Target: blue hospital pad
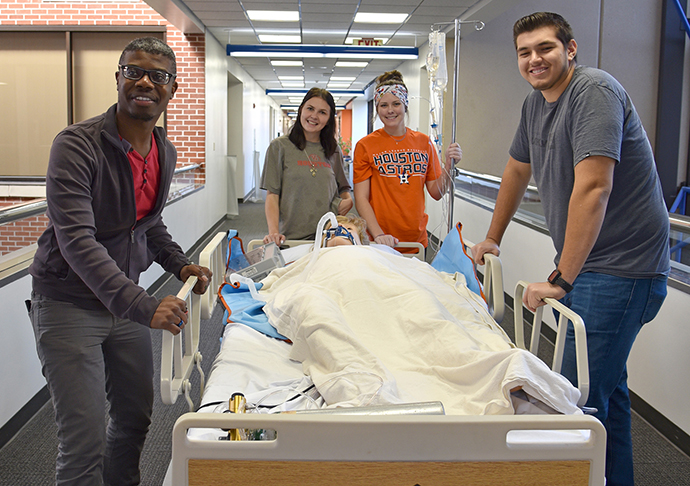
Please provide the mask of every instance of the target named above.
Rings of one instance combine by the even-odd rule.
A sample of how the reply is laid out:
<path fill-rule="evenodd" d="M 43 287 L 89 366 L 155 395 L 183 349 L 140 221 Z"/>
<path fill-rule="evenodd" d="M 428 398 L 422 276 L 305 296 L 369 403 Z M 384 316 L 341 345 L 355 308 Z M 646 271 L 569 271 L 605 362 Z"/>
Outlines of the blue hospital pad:
<path fill-rule="evenodd" d="M 286 341 L 289 340 L 282 335 L 269 323 L 266 314 L 262 311 L 266 302 L 254 300 L 246 284 L 240 282 L 237 288 L 226 282 L 220 286 L 218 294 L 225 309 L 224 322 L 232 322 L 244 324 L 253 329 L 274 338 Z M 226 269 L 230 260 L 244 254 L 243 244 L 236 230 L 229 230 L 228 235 L 228 245 L 229 253 L 226 259 Z M 255 286 L 258 291 L 264 285 L 256 282 Z"/>
<path fill-rule="evenodd" d="M 466 283 L 468 288 L 475 293 L 485 299 L 481 286 L 476 274 L 473 260 L 466 252 L 461 233 L 462 224 L 458 222 L 453 231 L 450 232 L 443 241 L 442 246 L 431 264 L 436 270 L 451 274 L 460 273 L 465 276 Z"/>
<path fill-rule="evenodd" d="M 265 302 L 255 300 L 252 296 L 246 284 L 240 283 L 237 289 L 232 284 L 224 283 L 219 291 L 219 295 L 225 308 L 224 322 L 233 322 L 243 324 L 271 337 L 282 340 L 287 341 L 287 338 L 279 333 L 268 321 L 267 317 L 263 310 Z M 258 282 L 256 285 L 257 291 L 264 285 Z"/>

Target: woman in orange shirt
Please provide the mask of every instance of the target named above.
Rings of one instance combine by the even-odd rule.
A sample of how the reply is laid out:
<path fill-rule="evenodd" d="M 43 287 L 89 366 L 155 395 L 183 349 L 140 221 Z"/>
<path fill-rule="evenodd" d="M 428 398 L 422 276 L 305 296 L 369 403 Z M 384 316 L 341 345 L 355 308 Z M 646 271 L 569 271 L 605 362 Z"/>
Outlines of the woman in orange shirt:
<path fill-rule="evenodd" d="M 426 229 L 428 216 L 425 212 L 424 187 L 434 199 L 439 200 L 451 184 L 450 175 L 454 160 L 459 161 L 463 155 L 458 144 L 451 144 L 446 153 L 445 168 L 441 168 L 435 148 L 427 135 L 405 127 L 405 117 L 408 105 L 408 91 L 398 70 L 385 73 L 378 78 L 374 99 L 377 113 L 384 126 L 363 138 L 357 143 L 354 153 L 354 190 L 356 210 L 366 220 L 367 228 L 373 242 L 393 246 L 400 241 L 414 241 L 422 243 L 426 247 L 428 243 Z"/>

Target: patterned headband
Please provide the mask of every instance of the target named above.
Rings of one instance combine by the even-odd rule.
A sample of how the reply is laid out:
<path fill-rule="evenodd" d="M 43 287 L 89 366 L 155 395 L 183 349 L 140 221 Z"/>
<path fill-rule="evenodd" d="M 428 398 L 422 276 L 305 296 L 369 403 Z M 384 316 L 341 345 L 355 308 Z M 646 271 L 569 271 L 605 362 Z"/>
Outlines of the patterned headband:
<path fill-rule="evenodd" d="M 388 85 L 383 85 L 376 88 L 374 96 L 375 105 L 378 106 L 379 100 L 382 96 L 388 93 L 392 93 L 394 95 L 407 107 L 408 105 L 408 92 L 405 86 L 400 84 L 392 84 Z"/>

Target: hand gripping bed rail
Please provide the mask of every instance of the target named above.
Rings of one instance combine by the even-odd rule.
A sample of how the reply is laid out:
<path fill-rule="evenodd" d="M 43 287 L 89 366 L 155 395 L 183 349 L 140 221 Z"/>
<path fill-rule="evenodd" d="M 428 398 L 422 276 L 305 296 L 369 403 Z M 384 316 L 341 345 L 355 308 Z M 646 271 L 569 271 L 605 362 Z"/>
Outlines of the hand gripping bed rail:
<path fill-rule="evenodd" d="M 219 232 L 206 246 L 200 254 L 199 260 L 199 264 L 208 268 L 212 271 L 211 281 L 208 286 L 209 290 L 201 296 L 201 319 L 210 319 L 217 299 L 217 292 L 224 277 L 225 273 L 225 264 L 224 243 L 228 237 L 227 232 Z"/>
<path fill-rule="evenodd" d="M 561 373 L 568 321 L 573 323 L 575 339 L 578 388 L 582 393 L 577 405 L 581 407 L 586 403 L 589 392 L 589 375 L 586 330 L 584 321 L 579 315 L 555 299 L 547 298 L 543 301 L 559 313 L 554 354 L 551 370 Z M 516 286 L 514 301 L 515 333 L 515 344 L 525 350 L 523 309 L 522 298 L 528 283 L 520 280 Z M 541 330 L 543 310 L 546 306 L 537 307 L 534 317 L 529 351 L 537 355 Z"/>
<path fill-rule="evenodd" d="M 202 393 L 205 385 L 205 378 L 201 366 L 202 354 L 198 351 L 200 332 L 200 296 L 192 291 L 197 282 L 197 276 L 190 276 L 176 296 L 186 302 L 188 311 L 188 321 L 184 329 L 175 336 L 168 331 L 162 330 L 161 375 L 161 396 L 164 403 L 168 405 L 174 404 L 179 395 L 183 393 L 189 406 L 190 412 L 194 410 L 194 404 L 190 396 L 191 386 L 189 379 L 195 365 L 202 379 L 200 386 Z"/>
<path fill-rule="evenodd" d="M 488 308 L 490 313 L 496 322 L 501 323 L 505 310 L 502 269 L 500 258 L 487 252 L 484 256 L 485 266 L 483 284 L 483 288 Z"/>

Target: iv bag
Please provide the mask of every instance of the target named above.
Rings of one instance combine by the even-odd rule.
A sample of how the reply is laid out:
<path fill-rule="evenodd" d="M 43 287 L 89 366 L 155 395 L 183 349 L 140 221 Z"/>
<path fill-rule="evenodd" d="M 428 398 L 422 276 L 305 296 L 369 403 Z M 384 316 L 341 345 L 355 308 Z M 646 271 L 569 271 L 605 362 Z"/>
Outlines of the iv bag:
<path fill-rule="evenodd" d="M 446 39 L 445 33 L 438 31 L 432 31 L 429 35 L 429 48 L 426 60 L 427 69 L 432 90 L 439 94 L 445 90 L 448 80 L 446 61 L 445 45 Z"/>
<path fill-rule="evenodd" d="M 442 137 L 443 101 L 444 93 L 448 79 L 446 65 L 445 42 L 445 33 L 438 31 L 432 31 L 429 35 L 429 46 L 426 61 L 426 65 L 429 78 L 430 96 L 430 138 L 440 159 L 442 159 L 442 148 L 443 144 Z"/>

